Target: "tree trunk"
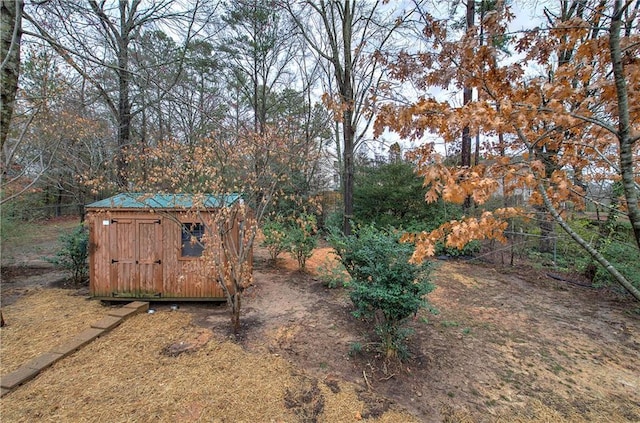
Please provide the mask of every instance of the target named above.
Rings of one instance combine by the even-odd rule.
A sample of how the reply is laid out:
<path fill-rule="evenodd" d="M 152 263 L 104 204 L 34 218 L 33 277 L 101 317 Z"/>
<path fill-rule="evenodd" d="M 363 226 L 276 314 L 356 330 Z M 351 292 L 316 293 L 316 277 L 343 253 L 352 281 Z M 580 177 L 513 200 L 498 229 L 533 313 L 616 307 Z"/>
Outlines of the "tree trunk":
<path fill-rule="evenodd" d="M 620 146 L 620 168 L 629 219 L 631 223 L 637 246 L 640 248 L 640 208 L 638 204 L 639 199 L 635 181 L 633 146 L 639 140 L 631 138 L 631 123 L 629 105 L 628 91 L 620 42 L 620 35 L 623 11 L 621 0 L 616 0 L 610 30 L 609 42 L 618 108 L 618 127 L 617 136 Z"/>
<path fill-rule="evenodd" d="M 354 159 L 354 141 L 355 131 L 351 122 L 352 114 L 349 110 L 343 114 L 344 118 L 343 127 L 344 149 L 344 179 L 343 187 L 344 203 L 343 232 L 345 236 L 351 235 L 351 221 L 353 218 L 353 203 L 354 181 L 354 172 L 355 168 Z"/>
<path fill-rule="evenodd" d="M 120 0 L 120 32 L 117 36 L 118 42 L 117 52 L 118 58 L 118 114 L 117 118 L 118 124 L 118 136 L 117 141 L 118 149 L 116 161 L 117 174 L 116 179 L 118 183 L 121 187 L 126 188 L 128 179 L 127 173 L 126 150 L 130 147 L 131 139 L 131 111 L 130 88 L 131 74 L 129 68 L 129 46 L 131 27 L 129 20 L 128 3 L 124 0 Z"/>
<path fill-rule="evenodd" d="M 343 232 L 345 236 L 351 235 L 351 221 L 353 217 L 353 198 L 355 165 L 354 161 L 355 139 L 355 131 L 353 117 L 355 100 L 352 81 L 353 73 L 352 46 L 352 39 L 353 12 L 349 1 L 344 1 L 344 14 L 342 22 L 343 47 L 344 57 L 344 66 L 341 74 L 337 71 L 341 68 L 340 63 L 334 63 L 339 84 L 342 106 L 345 108 L 343 113 L 344 163 L 344 209 Z"/>
<path fill-rule="evenodd" d="M 128 54 L 126 46 L 119 52 L 119 67 L 118 71 L 119 85 L 118 112 L 118 136 L 117 169 L 118 173 L 117 178 L 118 184 L 122 187 L 126 187 L 127 183 L 127 167 L 125 153 L 130 144 L 131 116 L 131 106 L 129 96 L 129 87 L 130 77 L 127 69 L 128 63 Z"/>
<path fill-rule="evenodd" d="M 17 92 L 20 67 L 20 46 L 22 33 L 21 22 L 22 11 L 25 3 L 21 0 L 2 0 L 0 8 L 0 60 L 2 60 L 0 75 L 0 100 L 2 107 L 0 114 L 0 154 L 4 155 L 4 149 L 14 108 L 16 92 Z"/>
<path fill-rule="evenodd" d="M 469 127 L 468 125 L 463 128 L 461 144 L 461 166 L 466 167 L 471 167 L 472 148 L 471 150 L 472 140 Z M 466 23 L 467 33 L 475 26 L 475 0 L 467 0 L 466 15 Z M 473 101 L 473 89 L 466 84 L 463 90 L 463 104 L 467 105 Z M 463 206 L 466 213 L 472 208 L 472 200 L 469 195 L 465 200 Z"/>
<path fill-rule="evenodd" d="M 241 294 L 239 290 L 236 290 L 231 296 L 230 306 L 231 308 L 231 321 L 234 334 L 239 334 L 240 330 L 240 321 L 241 299 Z"/>
<path fill-rule="evenodd" d="M 466 167 L 471 167 L 471 141 L 470 130 L 468 126 L 464 126 L 462 134 L 461 151 L 461 166 Z M 465 213 L 467 213 L 471 210 L 473 203 L 471 196 L 467 196 L 464 201 L 463 206 Z M 467 93 L 471 93 L 471 89 L 464 88 L 464 100 L 466 105 L 468 97 L 469 98 L 468 102 L 470 102 L 470 94 L 467 98 Z"/>
<path fill-rule="evenodd" d="M 555 233 L 553 220 L 549 218 L 549 212 L 545 204 L 533 206 L 536 211 L 536 219 L 540 228 L 539 251 L 545 253 L 549 253 L 553 251 L 553 246 L 555 242 Z M 546 145 L 534 147 L 535 156 L 544 164 L 545 170 L 544 178 L 550 179 L 554 172 L 559 169 L 556 159 L 558 155 L 558 150 L 550 148 Z"/>
<path fill-rule="evenodd" d="M 543 207 L 536 207 L 537 213 L 536 213 L 540 230 L 539 251 L 543 253 L 552 253 L 554 250 L 554 246 L 556 241 L 555 236 L 554 221 L 549 218 L 547 208 L 542 206 Z"/>
<path fill-rule="evenodd" d="M 469 126 L 465 126 L 463 129 L 461 145 L 461 166 L 471 166 L 471 138 Z M 475 24 L 475 0 L 467 0 L 466 11 L 466 23 L 467 35 L 470 30 L 474 28 Z M 466 105 L 472 102 L 473 90 L 472 88 L 465 84 L 463 91 L 463 105 Z"/>
<path fill-rule="evenodd" d="M 468 126 L 464 126 L 462 134 L 461 149 L 461 165 L 467 167 L 471 166 L 471 139 L 470 130 Z M 467 104 L 471 102 L 471 96 L 472 90 L 468 88 L 464 88 L 463 97 L 464 104 Z"/>
<path fill-rule="evenodd" d="M 56 199 L 55 212 L 55 216 L 58 217 L 62 216 L 63 190 L 59 187 L 57 191 Z M 62 181 L 60 181 L 60 184 L 62 184 Z"/>

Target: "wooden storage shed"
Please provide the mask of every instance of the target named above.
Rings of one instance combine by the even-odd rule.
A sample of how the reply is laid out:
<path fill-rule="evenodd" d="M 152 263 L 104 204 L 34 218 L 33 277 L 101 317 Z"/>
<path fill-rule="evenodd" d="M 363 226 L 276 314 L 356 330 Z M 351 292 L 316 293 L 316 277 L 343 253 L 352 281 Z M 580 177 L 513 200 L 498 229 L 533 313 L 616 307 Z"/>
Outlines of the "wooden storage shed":
<path fill-rule="evenodd" d="M 203 244 L 191 242 L 201 238 L 212 221 L 215 210 L 221 207 L 234 207 L 242 200 L 235 194 L 226 196 L 175 194 L 136 194 L 126 193 L 86 205 L 86 218 L 89 234 L 90 296 L 97 299 L 114 301 L 132 299 L 188 301 L 211 301 L 226 300 L 225 294 L 217 282 L 218 274 L 214 266 L 205 262 L 202 256 Z M 238 237 L 238 222 L 227 222 L 231 236 Z M 221 248 L 219 240 L 216 245 L 206 245 L 207 251 L 211 248 Z"/>

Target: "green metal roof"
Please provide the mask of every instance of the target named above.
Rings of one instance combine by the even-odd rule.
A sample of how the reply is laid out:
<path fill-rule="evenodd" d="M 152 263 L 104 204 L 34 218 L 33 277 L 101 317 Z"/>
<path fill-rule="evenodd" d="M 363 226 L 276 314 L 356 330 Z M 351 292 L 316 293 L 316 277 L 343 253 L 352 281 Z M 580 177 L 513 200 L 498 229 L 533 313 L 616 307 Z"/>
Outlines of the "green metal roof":
<path fill-rule="evenodd" d="M 189 209 L 195 206 L 209 208 L 214 208 L 231 205 L 240 198 L 239 194 L 216 195 L 206 194 L 156 194 L 134 193 L 122 193 L 87 205 L 86 208 L 116 208 L 139 209 L 149 208 L 156 209 Z"/>

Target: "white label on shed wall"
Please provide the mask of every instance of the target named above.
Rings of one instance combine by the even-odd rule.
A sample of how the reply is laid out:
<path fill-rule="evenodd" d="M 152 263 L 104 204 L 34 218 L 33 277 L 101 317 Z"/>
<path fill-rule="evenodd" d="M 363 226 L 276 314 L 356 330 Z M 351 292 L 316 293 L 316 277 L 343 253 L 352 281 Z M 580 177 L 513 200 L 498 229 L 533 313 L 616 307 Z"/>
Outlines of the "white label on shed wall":
<path fill-rule="evenodd" d="M 102 224 L 105 226 L 109 225 L 110 223 L 110 221 L 108 220 L 103 220 Z"/>

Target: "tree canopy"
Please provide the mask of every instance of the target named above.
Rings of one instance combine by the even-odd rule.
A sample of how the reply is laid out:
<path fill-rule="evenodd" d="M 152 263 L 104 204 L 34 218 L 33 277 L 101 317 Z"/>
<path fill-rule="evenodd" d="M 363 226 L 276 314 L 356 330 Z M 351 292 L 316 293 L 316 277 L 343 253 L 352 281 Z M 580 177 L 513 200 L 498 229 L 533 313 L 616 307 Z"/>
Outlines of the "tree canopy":
<path fill-rule="evenodd" d="M 513 14 L 505 5 L 484 17 L 483 34 L 471 29 L 459 40 L 451 41 L 445 24 L 431 16 L 426 17 L 424 35 L 432 43 L 429 51 L 401 58 L 390 65 L 398 78 L 423 80 L 423 86 L 454 84 L 472 88 L 478 92 L 478 100 L 460 106 L 425 95 L 409 105 L 388 104 L 383 107 L 376 123 L 377 133 L 389 127 L 404 137 L 419 137 L 431 131 L 449 142 L 461 136 L 465 127 L 485 138 L 480 154 L 485 159 L 470 166 L 449 166 L 428 143 L 417 152 L 418 170 L 429 187 L 427 202 L 440 198 L 461 204 L 468 196 L 481 206 L 493 196 L 529 192 L 528 205 L 541 209 L 639 300 L 640 292 L 593 247 L 566 223 L 567 202 L 579 209 L 592 200 L 585 188 L 591 182 L 620 180 L 623 186 L 622 209 L 631 223 L 636 244 L 640 248 L 640 209 L 638 205 L 638 140 L 640 136 L 640 111 L 637 107 L 640 79 L 637 6 L 617 0 L 612 6 L 604 2 L 561 1 L 557 9 L 546 9 L 547 25 L 509 35 L 509 43 L 520 60 L 506 60 L 500 44 L 485 41 L 504 37 Z M 418 247 L 413 259 L 420 260 L 433 253 L 436 241 L 444 237 L 448 245 L 460 247 L 472 239 L 494 238 L 503 239 L 508 217 L 520 215 L 533 216 L 528 208 L 505 207 L 494 210 L 480 210 L 478 215 L 450 222 L 431 232 L 424 232 L 411 237 Z"/>
<path fill-rule="evenodd" d="M 99 1 L 3 2 L 2 49 L 2 204 L 28 199 L 21 207 L 80 205 L 118 191 L 144 190 L 223 193 L 241 191 L 258 213 L 255 223 L 272 211 L 297 206 L 322 193 L 341 190 L 342 231 L 349 234 L 351 220 L 361 218 L 398 227 L 429 229 L 404 236 L 417 245 L 413 260 L 420 261 L 435 253 L 436 245 L 461 248 L 472 240 L 507 239 L 513 219 L 530 219 L 541 254 L 553 251 L 561 230 L 629 292 L 640 299 L 638 289 L 606 250 L 609 240 L 636 256 L 640 250 L 639 160 L 640 118 L 640 3 L 627 0 L 561 0 L 547 4 L 540 13 L 544 21 L 535 27 L 514 28 L 515 10 L 508 2 L 487 0 L 443 3 L 444 12 L 425 0 L 405 3 L 325 0 L 290 2 L 251 0 L 232 2 L 114 0 L 101 2 Z M 418 145 L 402 162 L 357 169 L 357 160 L 367 146 L 384 144 L 389 130 L 399 139 L 395 159 L 408 144 Z M 575 229 L 571 218 L 587 209 L 608 215 L 589 236 Z M 432 204 L 461 207 L 465 215 L 437 213 Z M 628 222 L 630 242 L 620 235 L 616 222 Z"/>

